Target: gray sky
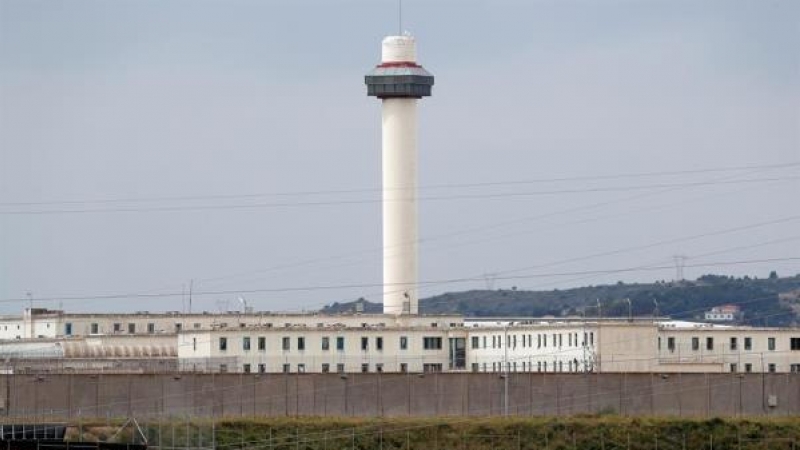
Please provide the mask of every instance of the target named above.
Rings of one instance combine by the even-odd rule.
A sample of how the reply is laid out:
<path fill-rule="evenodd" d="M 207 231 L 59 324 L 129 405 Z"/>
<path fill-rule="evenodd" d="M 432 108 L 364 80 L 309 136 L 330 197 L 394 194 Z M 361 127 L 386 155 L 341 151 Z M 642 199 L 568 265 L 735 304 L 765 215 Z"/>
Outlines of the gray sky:
<path fill-rule="evenodd" d="M 0 0 L 0 300 L 0 312 L 18 312 L 28 291 L 36 298 L 179 292 L 193 278 L 196 292 L 253 290 L 243 295 L 258 309 L 296 310 L 361 296 L 380 301 L 380 104 L 364 94 L 363 75 L 379 61 L 381 37 L 397 31 L 396 1 L 57 1 Z M 420 62 L 437 77 L 433 97 L 422 101 L 420 111 L 421 281 L 479 277 L 473 282 L 435 284 L 422 289 L 421 296 L 488 286 L 482 274 L 498 273 L 494 288 L 548 289 L 609 282 L 672 279 L 672 255 L 685 254 L 687 279 L 706 273 L 766 276 L 773 268 L 783 275 L 800 273 L 800 261 L 742 262 L 800 257 L 800 165 L 800 2 L 790 0 L 442 1 L 404 0 L 405 27 L 417 37 Z M 62 301 L 68 310 L 179 310 L 181 296 Z M 195 310 L 238 306 L 236 292 L 195 296 Z M 291 287 L 364 285 L 358 288 L 282 291 Z M 602 274 L 578 273 L 647 266 L 656 269 Z M 592 179 L 586 177 L 646 173 L 651 175 Z"/>

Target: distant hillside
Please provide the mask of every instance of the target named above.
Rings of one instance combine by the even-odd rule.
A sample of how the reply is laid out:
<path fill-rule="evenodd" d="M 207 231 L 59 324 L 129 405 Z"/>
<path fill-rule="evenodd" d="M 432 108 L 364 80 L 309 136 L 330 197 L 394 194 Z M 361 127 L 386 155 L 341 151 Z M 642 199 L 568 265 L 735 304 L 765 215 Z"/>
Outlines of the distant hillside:
<path fill-rule="evenodd" d="M 613 285 L 590 286 L 563 290 L 539 291 L 507 290 L 477 290 L 447 293 L 420 300 L 420 310 L 424 313 L 457 313 L 471 316 L 580 316 L 585 310 L 586 316 L 596 316 L 598 298 L 603 316 L 625 317 L 629 313 L 626 298 L 631 299 L 633 316 L 652 316 L 656 311 L 656 303 L 659 315 L 668 315 L 675 319 L 702 320 L 704 312 L 714 306 L 730 303 L 739 305 L 744 313 L 741 323 L 751 325 L 786 326 L 800 324 L 800 275 L 780 278 L 774 274 L 768 279 L 738 278 L 715 275 L 705 275 L 694 281 L 672 282 L 659 282 L 648 284 L 627 284 L 620 282 Z M 324 308 L 322 313 L 355 312 L 355 302 L 336 303 Z M 376 313 L 381 311 L 382 304 L 363 301 L 363 312 Z"/>

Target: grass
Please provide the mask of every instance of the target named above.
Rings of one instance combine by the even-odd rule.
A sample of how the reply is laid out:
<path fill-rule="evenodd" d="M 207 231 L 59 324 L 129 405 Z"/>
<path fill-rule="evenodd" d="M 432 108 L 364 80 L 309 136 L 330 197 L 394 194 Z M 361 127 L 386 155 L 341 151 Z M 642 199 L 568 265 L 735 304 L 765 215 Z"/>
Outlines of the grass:
<path fill-rule="evenodd" d="M 160 422 L 140 421 L 151 445 L 169 447 L 209 448 L 213 445 L 220 450 L 258 449 L 269 450 L 500 450 L 577 449 L 581 450 L 642 449 L 748 449 L 800 449 L 800 418 L 774 418 L 733 419 L 637 418 L 603 415 L 602 416 L 499 418 L 412 418 L 404 419 L 307 417 L 300 418 L 223 418 L 214 420 L 177 418 Z M 85 423 L 81 427 L 85 437 L 110 437 L 116 430 L 106 422 Z M 119 435 L 119 442 L 131 442 L 130 429 Z M 77 437 L 77 429 L 69 437 Z"/>

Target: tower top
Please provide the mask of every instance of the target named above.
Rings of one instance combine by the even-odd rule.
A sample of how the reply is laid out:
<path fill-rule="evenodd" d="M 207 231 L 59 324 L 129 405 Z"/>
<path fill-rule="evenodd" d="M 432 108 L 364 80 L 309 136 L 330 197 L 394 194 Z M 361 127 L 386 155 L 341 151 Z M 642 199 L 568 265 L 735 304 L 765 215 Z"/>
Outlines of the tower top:
<path fill-rule="evenodd" d="M 419 98 L 431 96 L 434 77 L 417 63 L 415 38 L 408 33 L 398 36 L 388 36 L 382 40 L 382 54 L 381 63 L 365 76 L 369 96 L 375 96 L 383 99 L 388 98 Z"/>
<path fill-rule="evenodd" d="M 416 63 L 416 43 L 415 38 L 406 32 L 403 36 L 388 36 L 382 40 L 382 63 L 400 63 L 404 62 L 411 63 Z"/>

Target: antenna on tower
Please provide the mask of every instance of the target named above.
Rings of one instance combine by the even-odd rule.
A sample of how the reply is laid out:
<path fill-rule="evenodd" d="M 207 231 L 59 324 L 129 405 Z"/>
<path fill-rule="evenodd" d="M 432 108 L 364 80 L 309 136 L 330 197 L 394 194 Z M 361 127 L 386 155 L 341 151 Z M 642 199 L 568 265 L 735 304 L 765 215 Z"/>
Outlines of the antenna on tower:
<path fill-rule="evenodd" d="M 403 23 L 402 19 L 403 7 L 402 9 L 403 0 L 398 0 L 398 36 L 401 36 L 403 33 Z"/>

